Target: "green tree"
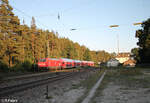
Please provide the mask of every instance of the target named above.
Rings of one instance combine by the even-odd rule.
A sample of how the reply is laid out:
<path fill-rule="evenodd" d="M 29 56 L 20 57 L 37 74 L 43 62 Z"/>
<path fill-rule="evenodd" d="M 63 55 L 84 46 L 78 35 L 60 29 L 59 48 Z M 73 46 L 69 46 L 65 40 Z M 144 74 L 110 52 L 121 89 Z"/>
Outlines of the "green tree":
<path fill-rule="evenodd" d="M 105 62 L 112 58 L 113 58 L 113 54 L 111 54 L 103 50 L 104 51 L 98 51 L 97 54 L 97 61 L 100 62 Z"/>
<path fill-rule="evenodd" d="M 139 48 L 134 48 L 131 50 L 132 56 L 135 60 L 140 61 L 139 52 Z"/>
<path fill-rule="evenodd" d="M 85 51 L 83 57 L 84 55 L 83 60 L 87 60 L 87 61 L 91 60 L 90 50 L 87 48 Z"/>
<path fill-rule="evenodd" d="M 138 38 L 138 40 L 137 44 L 139 47 L 138 54 L 139 56 L 138 63 L 150 63 L 150 19 L 147 20 L 142 23 L 142 28 L 144 29 L 140 29 L 136 31 L 136 38 Z"/>

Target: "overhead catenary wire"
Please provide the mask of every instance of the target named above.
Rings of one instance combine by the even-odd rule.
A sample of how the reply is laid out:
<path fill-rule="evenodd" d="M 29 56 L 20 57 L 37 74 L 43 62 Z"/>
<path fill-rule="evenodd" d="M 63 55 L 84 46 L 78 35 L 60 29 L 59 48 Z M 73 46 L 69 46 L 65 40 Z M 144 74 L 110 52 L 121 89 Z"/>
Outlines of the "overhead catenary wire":
<path fill-rule="evenodd" d="M 29 15 L 23 11 L 13 6 L 12 5 L 13 9 L 14 9 L 19 12 L 23 14 L 25 16 L 31 19 L 33 17 Z M 40 25 L 46 27 L 48 30 L 49 27 L 42 23 L 36 18 L 36 22 Z M 51 27 L 51 29 L 52 29 L 52 28 Z"/>
<path fill-rule="evenodd" d="M 69 8 L 66 9 L 61 12 L 65 13 L 68 12 L 74 9 L 77 9 L 75 10 L 79 9 L 79 7 L 83 6 L 83 4 L 81 2 L 79 5 Z M 90 4 L 94 3 L 96 2 L 93 2 L 97 0 L 91 0 L 87 2 L 85 2 L 84 1 L 84 6 Z"/>
<path fill-rule="evenodd" d="M 107 26 L 105 25 L 99 25 L 95 27 L 94 26 L 86 27 L 81 28 L 83 27 L 78 27 L 76 28 L 74 27 L 67 29 L 70 30 L 72 31 L 72 29 L 79 30 L 84 30 L 89 29 L 87 30 L 92 29 L 97 29 L 102 27 L 106 27 Z M 61 13 L 62 14 L 69 11 L 74 9 L 74 7 L 70 8 L 64 10 L 60 12 L 57 12 L 57 16 L 56 16 L 60 26 L 60 19 L 61 21 L 62 26 L 63 24 L 63 29 L 65 25 L 64 23 L 63 23 L 61 19 L 62 19 L 62 15 L 59 14 Z M 33 17 L 29 15 L 23 11 L 13 6 L 12 6 L 15 10 L 21 13 L 27 17 L 30 18 L 31 18 Z M 41 22 L 40 21 L 38 18 L 37 20 L 38 16 L 34 16 L 36 19 L 36 21 L 39 25 L 44 27 L 48 29 L 49 27 Z M 130 24 L 119 24 L 119 27 L 121 25 L 122 26 L 126 26 Z M 85 4 L 88 4 L 92 2 L 94 1 L 91 0 L 90 1 Z M 80 5 L 79 5 L 75 8 L 80 7 Z M 107 25 L 108 28 L 110 26 L 108 25 Z M 53 30 L 52 27 L 51 29 Z"/>
<path fill-rule="evenodd" d="M 68 8 L 64 9 L 65 10 L 59 11 L 58 12 L 54 13 L 45 14 L 35 16 L 37 17 L 41 17 L 52 16 L 57 16 L 55 15 L 59 16 L 56 14 L 57 13 L 60 14 L 58 13 L 62 12 L 60 13 L 64 14 L 74 9 L 79 10 L 80 7 L 84 5 L 83 4 L 85 5 L 83 6 L 94 3 L 94 0 L 89 0 L 91 1 L 79 3 L 78 5 Z"/>

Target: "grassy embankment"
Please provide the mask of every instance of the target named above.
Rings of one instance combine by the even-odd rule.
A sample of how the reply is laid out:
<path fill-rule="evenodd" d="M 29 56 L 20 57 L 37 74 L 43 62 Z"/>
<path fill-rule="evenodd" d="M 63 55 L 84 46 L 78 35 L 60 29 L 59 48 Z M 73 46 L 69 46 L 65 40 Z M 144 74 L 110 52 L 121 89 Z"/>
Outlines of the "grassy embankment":
<path fill-rule="evenodd" d="M 92 103 L 95 103 L 94 99 L 98 96 L 102 96 L 103 95 L 102 92 L 109 84 L 111 82 L 112 82 L 117 85 L 120 85 L 125 87 L 124 89 L 128 90 L 130 89 L 145 88 L 150 88 L 150 68 L 141 68 L 137 67 L 131 68 L 124 67 L 121 67 L 117 68 L 107 68 L 108 71 L 103 80 L 101 86 L 100 86 L 95 94 L 95 95 L 92 99 Z"/>

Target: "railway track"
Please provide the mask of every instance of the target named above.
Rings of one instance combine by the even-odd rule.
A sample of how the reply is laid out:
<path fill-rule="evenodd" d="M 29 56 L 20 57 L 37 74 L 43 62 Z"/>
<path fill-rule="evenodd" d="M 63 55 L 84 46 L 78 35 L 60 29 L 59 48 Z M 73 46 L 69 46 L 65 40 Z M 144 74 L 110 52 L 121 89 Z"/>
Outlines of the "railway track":
<path fill-rule="evenodd" d="M 0 88 L 3 88 L 7 86 L 20 85 L 18 84 L 26 83 L 38 80 L 45 79 L 49 77 L 51 77 L 55 76 L 59 74 L 59 75 L 68 73 L 69 72 L 77 72 L 80 70 L 78 69 L 70 69 L 68 70 L 60 70 L 62 71 L 58 70 L 60 71 L 56 70 L 58 71 L 52 71 L 54 72 L 51 71 L 39 73 L 30 74 L 18 76 L 10 77 L 5 77 L 4 79 L 0 80 Z"/>
<path fill-rule="evenodd" d="M 79 70 L 77 69 L 70 69 L 68 70 L 64 70 L 50 71 L 40 73 L 30 74 L 29 74 L 18 76 L 10 77 L 6 77 L 3 79 L 1 80 L 5 81 L 16 80 L 26 79 L 36 77 L 48 75 L 55 74 L 58 72 L 59 73 L 65 72 L 69 72 L 70 71 L 71 72 Z"/>
<path fill-rule="evenodd" d="M 11 94 L 22 91 L 36 87 L 42 85 L 54 82 L 60 80 L 64 79 L 65 78 L 69 77 L 76 73 L 77 72 L 72 72 L 74 73 L 69 73 L 55 76 L 46 78 L 46 79 L 39 80 L 26 83 L 18 84 L 19 85 L 10 86 L 2 88 L 0 88 L 0 97 L 4 97 Z"/>

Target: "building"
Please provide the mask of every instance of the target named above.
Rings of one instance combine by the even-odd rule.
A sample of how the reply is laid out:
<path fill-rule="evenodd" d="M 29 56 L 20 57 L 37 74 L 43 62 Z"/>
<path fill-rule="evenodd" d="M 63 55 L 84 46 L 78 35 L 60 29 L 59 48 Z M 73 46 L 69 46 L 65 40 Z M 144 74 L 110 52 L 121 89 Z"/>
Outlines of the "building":
<path fill-rule="evenodd" d="M 109 59 L 111 60 L 107 61 L 107 67 L 117 67 L 119 65 L 119 61 L 117 59 L 113 58 L 114 59 Z"/>
<path fill-rule="evenodd" d="M 127 66 L 134 67 L 136 65 L 136 61 L 132 59 L 130 59 L 126 61 L 122 64 L 125 66 Z"/>
<path fill-rule="evenodd" d="M 118 63 L 123 63 L 129 60 L 130 59 L 130 55 L 132 54 L 129 53 L 119 53 L 116 57 L 116 59 L 120 62 Z"/>

